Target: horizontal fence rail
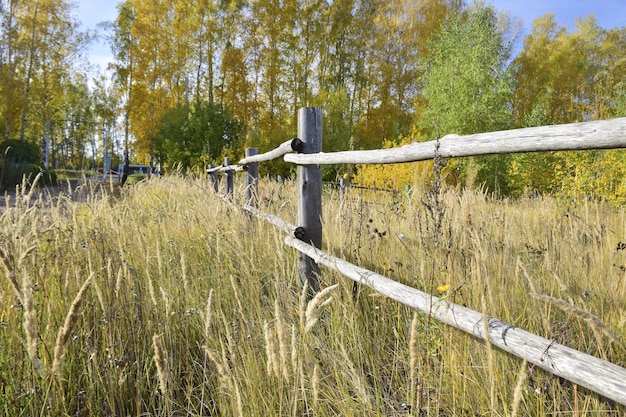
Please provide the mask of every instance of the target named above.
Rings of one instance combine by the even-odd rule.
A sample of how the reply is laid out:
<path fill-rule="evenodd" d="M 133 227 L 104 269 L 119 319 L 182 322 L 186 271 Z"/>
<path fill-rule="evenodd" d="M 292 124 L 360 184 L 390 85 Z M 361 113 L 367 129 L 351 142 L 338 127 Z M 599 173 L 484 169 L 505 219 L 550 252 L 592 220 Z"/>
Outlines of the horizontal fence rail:
<path fill-rule="evenodd" d="M 240 160 L 239 164 L 244 165 L 252 163 L 265 162 L 271 161 L 279 158 L 290 152 L 303 152 L 303 143 L 298 137 L 283 143 L 273 150 L 262 154 L 258 154 L 253 156 L 248 156 Z"/>
<path fill-rule="evenodd" d="M 221 165 L 223 166 L 219 166 L 206 169 L 206 173 L 211 174 L 211 173 L 222 172 L 241 172 L 246 170 L 246 167 L 241 165 Z"/>
<path fill-rule="evenodd" d="M 448 135 L 436 141 L 409 144 L 401 147 L 377 150 L 349 151 L 309 154 L 288 154 L 284 156 L 284 161 L 303 165 L 354 164 L 384 164 L 414 162 L 432 159 L 439 156 L 444 158 L 513 153 L 626 148 L 626 117 L 608 120 L 559 125 L 527 128 L 475 134 L 464 136 Z"/>
<path fill-rule="evenodd" d="M 244 205 L 243 208 L 246 211 L 256 216 L 265 220 L 269 223 L 272 224 L 285 232 L 291 236 L 295 236 L 299 233 L 296 231 L 300 228 L 277 216 L 263 212 L 255 207 L 250 205 Z"/>
<path fill-rule="evenodd" d="M 439 140 L 425 143 L 415 143 L 397 148 L 368 151 L 353 151 L 326 153 L 321 152 L 321 110 L 317 108 L 303 108 L 298 113 L 298 138 L 285 142 L 272 151 L 262 154 L 247 151 L 246 157 L 239 162 L 245 165 L 282 158 L 297 165 L 298 225 L 293 224 L 277 216 L 263 212 L 249 202 L 242 207 L 245 211 L 265 220 L 286 233 L 285 244 L 298 251 L 299 272 L 315 290 L 319 289 L 317 265 L 323 265 L 358 283 L 368 286 L 379 293 L 471 335 L 480 340 L 489 340 L 491 344 L 548 372 L 581 386 L 618 403 L 626 406 L 626 369 L 612 363 L 578 351 L 483 314 L 405 285 L 331 255 L 321 250 L 321 197 L 322 185 L 320 164 L 381 164 L 413 162 L 441 157 L 457 157 L 509 153 L 626 148 L 626 118 L 602 121 L 530 128 L 463 136 L 449 135 Z M 227 179 L 227 194 L 224 200 L 231 204 L 233 170 L 222 169 L 230 166 L 228 158 L 220 169 L 212 168 L 211 175 L 213 179 L 222 170 Z M 256 184 L 258 178 L 248 178 L 248 184 Z M 339 187 L 345 188 L 348 181 L 342 180 Z M 255 165 L 252 173 L 258 175 Z"/>
<path fill-rule="evenodd" d="M 489 316 L 485 327 L 483 314 L 457 304 L 452 303 L 395 281 L 389 278 L 330 255 L 297 239 L 286 237 L 285 244 L 312 258 L 317 262 L 340 273 L 345 276 L 409 307 L 427 314 L 444 323 L 469 334 L 480 340 L 485 340 L 487 336 L 493 345 L 547 371 L 593 391 L 622 404 L 626 404 L 626 369 L 528 332 Z M 488 335 L 484 334 L 487 327 Z"/>

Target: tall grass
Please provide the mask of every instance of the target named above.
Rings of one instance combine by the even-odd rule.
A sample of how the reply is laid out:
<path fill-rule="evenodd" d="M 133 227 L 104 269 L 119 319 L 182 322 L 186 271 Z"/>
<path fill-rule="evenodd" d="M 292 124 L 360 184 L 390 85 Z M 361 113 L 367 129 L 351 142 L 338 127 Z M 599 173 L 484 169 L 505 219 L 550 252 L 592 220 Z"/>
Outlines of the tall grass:
<path fill-rule="evenodd" d="M 5 268 L 0 287 L 0 408 L 6 415 L 307 416 L 466 416 L 623 415 L 626 409 L 554 377 L 377 294 L 327 270 L 322 270 L 322 292 L 312 298 L 299 284 L 296 253 L 282 245 L 282 232 L 237 210 L 214 196 L 209 179 L 172 176 L 148 180 L 125 188 L 90 189 L 79 203 L 65 197 L 33 200 L 27 190 L 0 214 L 0 258 Z M 494 201 L 479 193 L 441 192 L 434 213 L 427 194 L 413 193 L 395 199 L 353 190 L 342 204 L 334 190 L 324 194 L 324 246 L 329 252 L 398 280 L 580 350 L 625 366 L 626 280 L 626 225 L 624 212 L 591 201 L 577 205 L 550 200 Z M 294 186 L 262 182 L 259 202 L 263 209 L 293 222 L 295 214 Z"/>

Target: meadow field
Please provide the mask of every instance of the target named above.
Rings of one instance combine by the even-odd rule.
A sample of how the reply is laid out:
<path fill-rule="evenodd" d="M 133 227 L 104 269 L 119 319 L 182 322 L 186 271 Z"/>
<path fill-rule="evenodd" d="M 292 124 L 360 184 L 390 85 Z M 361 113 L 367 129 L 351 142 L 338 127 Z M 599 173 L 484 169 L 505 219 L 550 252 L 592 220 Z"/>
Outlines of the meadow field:
<path fill-rule="evenodd" d="M 87 183 L 78 202 L 62 195 L 53 199 L 33 196 L 27 187 L 0 211 L 0 257 L 3 264 L 0 291 L 0 413 L 9 416 L 568 416 L 623 416 L 625 408 L 513 357 L 323 268 L 320 294 L 313 295 L 299 283 L 296 252 L 283 244 L 285 233 L 214 196 L 209 178 L 173 175 L 144 181 L 122 188 L 112 183 L 97 189 Z M 626 367 L 626 211 L 595 201 L 575 202 L 551 198 L 495 200 L 479 192 L 410 192 L 394 196 L 350 189 L 343 202 L 336 190 L 326 189 L 323 198 L 324 249 L 334 255 L 421 290 L 487 314 L 541 336 Z M 260 209 L 296 223 L 295 185 L 260 181 Z"/>

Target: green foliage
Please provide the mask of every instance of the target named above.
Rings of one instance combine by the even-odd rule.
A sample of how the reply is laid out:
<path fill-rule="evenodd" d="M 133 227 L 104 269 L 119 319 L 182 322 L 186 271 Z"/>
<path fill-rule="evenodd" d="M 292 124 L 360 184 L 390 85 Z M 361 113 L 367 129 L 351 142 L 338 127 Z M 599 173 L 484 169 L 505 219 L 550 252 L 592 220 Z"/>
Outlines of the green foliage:
<path fill-rule="evenodd" d="M 15 140 L 6 140 L 0 143 L 0 160 L 8 162 L 27 164 L 36 164 L 41 163 L 41 149 L 37 144 L 26 141 L 14 139 Z"/>
<path fill-rule="evenodd" d="M 223 153 L 227 149 L 235 155 L 239 153 L 241 144 L 242 127 L 241 122 L 233 117 L 227 107 L 206 102 L 193 106 L 179 106 L 166 113 L 160 122 L 157 134 L 153 141 L 155 154 L 160 162 L 170 167 L 177 165 L 184 169 L 205 165 L 209 162 L 217 163 Z"/>
<path fill-rule="evenodd" d="M 125 184 L 126 185 L 131 185 L 147 179 L 147 174 L 132 174 L 130 175 L 129 175 Z"/>
<path fill-rule="evenodd" d="M 513 155 L 511 163 L 509 167 L 509 184 L 512 195 L 529 195 L 536 192 L 547 193 L 553 193 L 558 191 L 560 187 L 555 172 L 557 166 L 561 159 L 558 153 L 548 152 L 542 153 L 526 153 Z"/>
<path fill-rule="evenodd" d="M 476 157 L 475 159 L 477 164 L 480 168 L 476 177 L 476 184 L 484 188 L 486 191 L 491 192 L 498 196 L 507 196 L 511 195 L 511 183 L 509 171 L 512 155 L 492 155 Z"/>
<path fill-rule="evenodd" d="M 496 13 L 493 8 L 479 4 L 472 7 L 464 14 L 454 16 L 444 24 L 440 33 L 435 36 L 430 47 L 431 55 L 425 59 L 422 65 L 427 69 L 422 79 L 423 85 L 422 93 L 428 104 L 421 121 L 433 134 L 442 136 L 449 133 L 453 133 L 462 135 L 504 129 L 509 125 L 510 115 L 509 103 L 512 96 L 512 78 L 507 63 L 510 53 L 498 26 Z"/>
<path fill-rule="evenodd" d="M 57 184 L 58 180 L 56 172 L 53 170 L 42 169 L 40 165 L 33 164 L 15 163 L 8 162 L 10 163 L 5 163 L 0 166 L 0 191 L 13 191 L 17 185 L 29 185 L 34 183 L 36 177 L 41 174 L 36 184 L 38 187 L 45 186 L 52 186 Z"/>
<path fill-rule="evenodd" d="M 41 171 L 41 151 L 38 145 L 34 143 L 20 140 L 5 140 L 0 145 L 0 189 L 5 190 L 12 189 L 17 185 L 22 183 L 25 178 L 27 182 L 32 181 L 37 174 Z M 49 185 L 56 182 L 56 177 L 53 173 L 46 171 L 43 176 L 41 184 Z"/>
<path fill-rule="evenodd" d="M 502 130 L 508 127 L 510 122 L 510 104 L 513 92 L 513 82 L 511 70 L 507 65 L 511 50 L 503 35 L 503 28 L 499 27 L 495 9 L 480 3 L 474 5 L 463 14 L 455 15 L 444 23 L 439 34 L 435 35 L 429 48 L 430 55 L 421 62 L 426 71 L 422 78 L 423 89 L 422 94 L 427 103 L 419 122 L 422 129 L 430 133 L 430 137 L 440 137 L 451 133 L 463 135 L 489 131 Z M 470 187 L 477 185 L 492 191 L 506 194 L 508 190 L 508 157 L 491 156 L 451 161 L 449 169 L 457 175 L 449 178 Z"/>

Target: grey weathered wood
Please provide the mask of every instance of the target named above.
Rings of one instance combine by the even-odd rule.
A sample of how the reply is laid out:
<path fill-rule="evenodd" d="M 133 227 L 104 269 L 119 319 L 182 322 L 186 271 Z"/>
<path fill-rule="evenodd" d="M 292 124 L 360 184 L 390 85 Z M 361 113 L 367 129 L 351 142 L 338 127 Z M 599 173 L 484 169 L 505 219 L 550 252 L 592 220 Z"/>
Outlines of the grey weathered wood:
<path fill-rule="evenodd" d="M 626 117 L 608 120 L 528 128 L 468 135 L 467 136 L 447 135 L 439 140 L 439 155 L 445 158 L 492 154 L 535 152 L 626 148 Z M 383 164 L 422 161 L 434 158 L 438 141 L 431 141 L 422 143 L 414 143 L 397 148 L 363 151 L 346 151 L 311 155 L 297 154 L 288 154 L 283 157 L 285 161 L 298 164 Z"/>
<path fill-rule="evenodd" d="M 263 219 L 272 224 L 278 227 L 291 236 L 294 236 L 296 231 L 298 228 L 297 226 L 277 216 L 263 212 L 257 208 L 250 205 L 244 205 L 243 208 L 246 211 L 258 217 Z"/>
<path fill-rule="evenodd" d="M 210 176 L 213 187 L 215 193 L 219 193 L 219 177 L 216 170 L 215 172 L 214 170 L 215 166 L 212 164 L 210 164 L 208 169 L 206 171 L 209 175 Z"/>
<path fill-rule="evenodd" d="M 297 224 L 303 228 L 303 232 L 299 236 L 306 242 L 318 248 L 322 246 L 322 224 L 321 220 L 322 212 L 322 176 L 321 167 L 314 165 L 297 166 Z M 298 110 L 298 135 L 303 143 L 302 153 L 311 155 L 322 151 L 322 109 L 315 107 L 306 107 Z M 308 281 L 310 288 L 315 291 L 319 291 L 319 267 L 312 259 L 303 254 L 299 254 L 298 266 L 300 278 L 302 282 Z"/>
<path fill-rule="evenodd" d="M 232 196 L 234 192 L 234 176 L 233 171 L 229 170 L 225 172 L 226 180 L 226 195 L 228 198 L 232 197 Z M 230 165 L 230 161 L 228 157 L 224 157 L 224 167 L 228 167 Z"/>
<path fill-rule="evenodd" d="M 384 276 L 352 264 L 342 259 L 337 258 L 299 240 L 287 236 L 285 243 L 310 257 L 319 263 L 339 272 L 343 275 L 405 305 L 429 315 L 440 321 L 482 340 L 488 336 L 493 346 L 497 347 L 553 374 L 575 383 L 621 404 L 626 405 L 626 369 L 616 365 L 528 332 L 494 318 L 488 318 L 488 335 L 484 333 L 483 314 L 423 292 L 392 280 Z"/>
<path fill-rule="evenodd" d="M 230 171 L 233 172 L 241 172 L 246 170 L 246 166 L 238 165 L 228 165 L 230 166 L 223 167 L 219 170 L 221 171 L 226 172 Z"/>
<path fill-rule="evenodd" d="M 344 178 L 341 178 L 340 181 L 340 202 L 343 203 L 345 199 L 346 189 L 348 185 L 348 180 Z"/>
<path fill-rule="evenodd" d="M 303 146 L 302 141 L 298 138 L 294 138 L 283 143 L 273 150 L 262 154 L 257 154 L 249 156 L 248 155 L 243 159 L 238 162 L 243 165 L 252 163 L 257 162 L 265 162 L 274 160 L 279 158 L 290 152 L 301 152 Z"/>
<path fill-rule="evenodd" d="M 206 169 L 207 174 L 211 174 L 219 172 L 229 172 L 227 171 L 238 172 L 245 171 L 247 167 L 240 165 L 230 165 L 226 166 L 222 165 L 216 167 L 212 165 L 210 165 L 210 167 Z"/>
<path fill-rule="evenodd" d="M 258 162 L 250 162 L 247 164 L 246 179 L 246 202 L 254 207 L 258 207 Z M 245 154 L 246 158 L 251 157 L 258 154 L 258 148 L 245 148 Z"/>

